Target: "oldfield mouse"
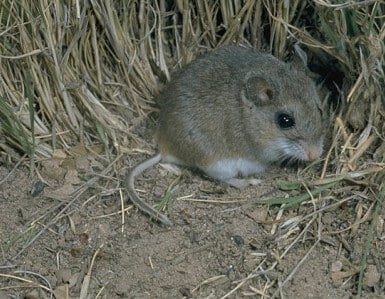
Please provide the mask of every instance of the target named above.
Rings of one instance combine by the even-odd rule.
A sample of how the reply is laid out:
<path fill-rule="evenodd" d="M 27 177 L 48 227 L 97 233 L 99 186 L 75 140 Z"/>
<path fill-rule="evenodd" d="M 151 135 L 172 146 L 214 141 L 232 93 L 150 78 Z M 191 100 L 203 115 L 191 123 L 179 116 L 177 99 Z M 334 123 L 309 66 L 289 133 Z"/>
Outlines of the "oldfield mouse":
<path fill-rule="evenodd" d="M 156 133 L 156 139 L 159 149 L 159 153 L 134 167 L 126 177 L 126 186 L 131 201 L 141 210 L 166 225 L 172 225 L 171 221 L 164 215 L 140 199 L 134 188 L 135 177 L 146 169 L 161 161 L 200 169 L 212 178 L 237 186 L 242 186 L 249 176 L 260 173 L 270 164 L 286 160 L 314 161 L 322 155 L 325 123 L 320 100 L 314 83 L 305 73 L 305 68 L 285 63 L 266 53 L 259 52 L 253 49 L 236 46 L 228 46 L 213 51 L 200 57 L 178 72 L 160 94 L 158 102 L 161 107 L 158 127 Z"/>

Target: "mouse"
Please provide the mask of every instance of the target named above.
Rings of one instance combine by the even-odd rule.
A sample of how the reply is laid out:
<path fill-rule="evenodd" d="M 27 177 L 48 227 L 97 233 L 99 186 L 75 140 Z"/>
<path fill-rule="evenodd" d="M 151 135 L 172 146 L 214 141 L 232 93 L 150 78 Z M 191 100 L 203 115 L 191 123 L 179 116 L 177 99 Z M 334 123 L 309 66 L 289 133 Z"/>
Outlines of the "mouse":
<path fill-rule="evenodd" d="M 135 178 L 149 167 L 161 162 L 199 169 L 212 178 L 235 187 L 241 188 L 248 184 L 250 177 L 263 173 L 268 166 L 286 161 L 315 161 L 322 156 L 326 124 L 323 106 L 314 83 L 307 74 L 305 66 L 298 63 L 286 63 L 267 53 L 250 48 L 234 45 L 229 45 L 209 52 L 199 57 L 176 73 L 160 93 L 157 101 L 160 107 L 158 124 L 155 134 L 158 153 L 129 170 L 125 178 L 128 195 L 134 205 L 154 219 L 168 226 L 173 225 L 169 218 L 142 200 L 135 190 Z"/>

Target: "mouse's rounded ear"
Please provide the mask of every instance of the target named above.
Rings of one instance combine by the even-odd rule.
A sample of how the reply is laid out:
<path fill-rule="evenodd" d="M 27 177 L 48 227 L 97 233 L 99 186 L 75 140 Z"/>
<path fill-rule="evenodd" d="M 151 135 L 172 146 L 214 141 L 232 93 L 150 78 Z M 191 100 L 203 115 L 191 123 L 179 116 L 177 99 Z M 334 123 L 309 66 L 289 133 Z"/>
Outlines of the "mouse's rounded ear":
<path fill-rule="evenodd" d="M 247 100 L 252 102 L 256 105 L 266 105 L 271 104 L 273 97 L 273 87 L 271 83 L 266 79 L 260 76 L 252 76 L 247 78 L 246 79 L 244 89 L 244 93 L 243 95 Z"/>

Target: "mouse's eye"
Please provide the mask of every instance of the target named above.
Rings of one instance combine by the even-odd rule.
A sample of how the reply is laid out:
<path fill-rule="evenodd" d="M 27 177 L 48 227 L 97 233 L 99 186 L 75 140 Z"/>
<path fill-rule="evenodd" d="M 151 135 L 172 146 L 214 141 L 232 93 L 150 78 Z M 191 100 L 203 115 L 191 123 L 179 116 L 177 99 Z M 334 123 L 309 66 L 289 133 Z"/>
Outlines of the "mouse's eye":
<path fill-rule="evenodd" d="M 282 112 L 278 112 L 276 115 L 276 122 L 278 126 L 282 129 L 288 129 L 294 126 L 295 126 L 295 121 L 294 117 L 290 114 Z"/>

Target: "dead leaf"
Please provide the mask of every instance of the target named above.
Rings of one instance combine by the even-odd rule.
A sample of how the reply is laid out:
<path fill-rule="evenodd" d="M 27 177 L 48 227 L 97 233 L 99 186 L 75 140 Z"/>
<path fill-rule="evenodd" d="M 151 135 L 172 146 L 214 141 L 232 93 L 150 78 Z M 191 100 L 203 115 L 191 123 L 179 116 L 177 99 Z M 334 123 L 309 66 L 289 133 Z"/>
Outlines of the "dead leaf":
<path fill-rule="evenodd" d="M 359 272 L 359 269 L 349 269 L 351 270 L 343 271 L 339 271 L 332 273 L 331 274 L 331 278 L 334 284 L 335 283 L 339 283 L 345 278 L 351 277 Z"/>

